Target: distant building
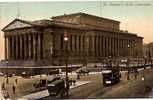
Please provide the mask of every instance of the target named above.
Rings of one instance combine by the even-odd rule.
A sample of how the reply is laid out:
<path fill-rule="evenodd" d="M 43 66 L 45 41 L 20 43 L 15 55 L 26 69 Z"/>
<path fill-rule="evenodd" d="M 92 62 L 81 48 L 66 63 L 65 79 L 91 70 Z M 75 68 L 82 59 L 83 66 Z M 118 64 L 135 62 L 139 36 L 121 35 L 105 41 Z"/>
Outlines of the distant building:
<path fill-rule="evenodd" d="M 10 65 L 29 66 L 36 66 L 56 64 L 57 65 L 65 63 L 65 51 L 66 45 L 64 41 L 65 32 L 68 36 L 68 57 L 69 55 L 68 63 L 81 63 L 85 61 L 92 62 L 101 62 L 103 58 L 110 56 L 113 57 L 131 57 L 142 56 L 142 48 L 143 38 L 139 37 L 135 34 L 120 30 L 120 22 L 113 20 L 96 16 L 83 13 L 74 13 L 76 14 L 71 14 L 52 17 L 52 20 L 45 20 L 27 21 L 19 19 L 14 20 L 3 28 L 5 40 L 5 59 L 8 59 Z"/>
<path fill-rule="evenodd" d="M 143 52 L 144 56 L 149 58 L 150 56 L 152 59 L 153 55 L 153 42 L 146 44 L 143 45 Z"/>

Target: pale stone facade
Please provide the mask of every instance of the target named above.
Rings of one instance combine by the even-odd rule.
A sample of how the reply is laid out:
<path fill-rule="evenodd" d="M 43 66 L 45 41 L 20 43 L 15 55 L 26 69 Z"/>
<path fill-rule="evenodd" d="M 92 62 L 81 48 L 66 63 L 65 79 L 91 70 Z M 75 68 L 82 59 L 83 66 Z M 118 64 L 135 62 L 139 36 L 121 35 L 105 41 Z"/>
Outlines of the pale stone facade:
<path fill-rule="evenodd" d="M 153 42 L 150 43 L 146 44 L 143 45 L 143 50 L 144 56 L 148 57 L 149 59 L 150 57 L 153 58 Z"/>
<path fill-rule="evenodd" d="M 68 52 L 69 60 L 68 58 L 69 63 L 82 63 L 85 59 L 89 62 L 101 62 L 102 59 L 109 56 L 114 57 L 127 57 L 142 56 L 142 48 L 143 38 L 131 33 L 120 31 L 119 26 L 120 22 L 108 19 L 95 16 L 82 13 L 75 13 L 77 14 L 64 15 L 60 16 L 52 17 L 52 20 L 27 21 L 16 19 L 9 24 L 3 28 L 5 40 L 5 57 L 12 65 L 33 66 L 40 65 L 61 64 L 65 64 L 65 49 L 64 34 L 65 30 L 69 34 L 68 47 Z"/>

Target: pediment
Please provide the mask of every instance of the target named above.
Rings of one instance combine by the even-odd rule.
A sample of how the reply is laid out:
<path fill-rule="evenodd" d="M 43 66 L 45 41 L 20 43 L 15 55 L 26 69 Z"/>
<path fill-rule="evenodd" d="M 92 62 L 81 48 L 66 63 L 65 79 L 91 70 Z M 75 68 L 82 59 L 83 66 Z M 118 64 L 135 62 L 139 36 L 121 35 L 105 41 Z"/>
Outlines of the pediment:
<path fill-rule="evenodd" d="M 13 21 L 7 25 L 7 26 L 3 28 L 3 31 L 16 29 L 30 27 L 34 26 L 33 25 L 27 22 L 20 20 L 15 20 Z"/>

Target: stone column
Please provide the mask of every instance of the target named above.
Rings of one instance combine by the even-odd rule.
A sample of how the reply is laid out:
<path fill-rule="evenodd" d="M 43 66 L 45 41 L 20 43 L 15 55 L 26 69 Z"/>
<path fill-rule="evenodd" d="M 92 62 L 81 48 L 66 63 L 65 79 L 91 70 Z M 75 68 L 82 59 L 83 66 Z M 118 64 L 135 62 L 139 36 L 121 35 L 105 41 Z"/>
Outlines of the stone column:
<path fill-rule="evenodd" d="M 130 55 L 133 56 L 132 53 L 132 40 L 130 40 L 131 49 L 130 50 Z"/>
<path fill-rule="evenodd" d="M 111 57 L 113 57 L 113 46 L 112 37 L 110 37 L 110 49 Z"/>
<path fill-rule="evenodd" d="M 112 51 L 111 49 L 112 53 L 112 56 L 114 56 L 114 38 L 111 38 L 111 39 Z"/>
<path fill-rule="evenodd" d="M 79 35 L 79 55 L 81 55 L 81 35 Z"/>
<path fill-rule="evenodd" d="M 88 51 L 89 56 L 93 55 L 92 54 L 92 49 L 91 51 L 92 46 L 91 41 L 91 36 L 88 36 L 88 42 L 89 40 L 88 44 L 89 42 Z"/>
<path fill-rule="evenodd" d="M 31 34 L 28 34 L 28 42 L 29 46 L 28 44 L 29 48 L 28 47 L 29 51 L 28 49 L 29 53 L 28 56 L 29 54 L 29 59 L 33 58 L 32 57 L 31 50 L 32 49 L 31 46 Z"/>
<path fill-rule="evenodd" d="M 36 34 L 34 32 L 33 37 L 33 59 L 36 59 Z"/>
<path fill-rule="evenodd" d="M 122 39 L 119 39 L 119 50 L 121 57 L 122 55 L 122 50 L 123 52 L 122 45 Z"/>
<path fill-rule="evenodd" d="M 80 53 L 82 57 L 83 51 L 83 36 L 81 34 L 80 46 L 80 50 L 81 52 Z"/>
<path fill-rule="evenodd" d="M 105 50 L 106 49 L 105 44 L 105 37 L 103 37 L 103 57 L 106 57 Z"/>
<path fill-rule="evenodd" d="M 20 53 L 19 51 L 20 55 L 20 59 L 23 59 L 23 45 L 22 41 L 23 43 L 22 35 L 19 36 L 20 46 Z"/>
<path fill-rule="evenodd" d="M 116 38 L 114 38 L 114 56 L 117 57 L 118 56 L 116 50 L 117 52 L 116 48 L 117 50 L 116 45 Z"/>
<path fill-rule="evenodd" d="M 132 56 L 132 41 L 130 39 L 130 56 Z"/>
<path fill-rule="evenodd" d="M 122 56 L 125 56 L 125 50 L 124 39 L 122 41 L 123 49 Z"/>
<path fill-rule="evenodd" d="M 113 36 L 113 42 L 112 40 L 113 46 L 113 56 L 116 57 L 115 52 L 115 38 Z"/>
<path fill-rule="evenodd" d="M 99 46 L 100 58 L 102 55 L 102 36 L 100 34 L 99 39 Z"/>
<path fill-rule="evenodd" d="M 97 35 L 96 41 L 97 45 L 96 46 L 97 50 L 96 48 L 97 52 L 97 57 L 101 56 L 100 55 L 100 50 L 99 43 L 100 45 L 99 40 L 99 35 Z"/>
<path fill-rule="evenodd" d="M 11 52 L 10 48 L 11 50 L 10 40 L 10 36 L 8 36 L 8 60 L 10 60 L 10 50 Z"/>
<path fill-rule="evenodd" d="M 128 40 L 126 40 L 126 46 L 125 44 L 126 48 L 126 55 L 127 57 L 129 52 L 128 51 L 129 48 L 128 47 Z"/>
<path fill-rule="evenodd" d="M 124 49 L 125 53 L 124 51 L 124 56 L 127 56 L 127 50 L 126 46 L 127 48 L 126 40 L 124 40 L 124 45 L 125 51 Z"/>
<path fill-rule="evenodd" d="M 128 40 L 129 47 L 128 50 L 128 56 L 130 56 L 130 51 L 131 47 L 130 40 Z"/>
<path fill-rule="evenodd" d="M 5 60 L 9 59 L 7 57 L 8 52 L 7 54 L 7 37 L 5 35 L 4 39 L 5 37 L 4 45 L 5 43 L 5 51 L 4 49 L 5 55 Z"/>
<path fill-rule="evenodd" d="M 68 39 L 68 51 L 70 51 L 71 50 L 70 45 L 71 40 L 69 36 Z"/>
<path fill-rule="evenodd" d="M 95 42 L 94 39 L 95 41 L 95 36 L 92 36 L 92 46 L 93 58 L 95 55 Z"/>
<path fill-rule="evenodd" d="M 38 39 L 37 44 L 38 42 L 37 49 L 37 56 L 38 60 L 40 60 L 41 50 L 41 43 L 40 36 L 41 36 L 39 32 L 38 35 Z"/>
<path fill-rule="evenodd" d="M 14 46 L 13 45 L 14 57 L 14 61 L 16 58 L 16 36 L 13 36 L 13 42 L 14 40 L 13 44 Z"/>
<path fill-rule="evenodd" d="M 108 56 L 112 56 L 112 55 L 111 52 L 112 54 L 111 49 L 111 38 L 108 38 Z"/>
<path fill-rule="evenodd" d="M 101 45 L 100 40 L 100 35 L 98 35 L 98 41 L 97 39 L 98 45 L 98 49 L 97 47 L 98 51 L 98 57 L 102 56 L 101 55 L 101 47 L 100 43 Z"/>
<path fill-rule="evenodd" d="M 92 40 L 92 36 L 89 36 L 89 55 L 92 56 L 93 56 L 93 50 L 92 47 L 93 49 Z"/>
<path fill-rule="evenodd" d="M 75 54 L 74 53 L 74 35 L 71 35 L 71 47 L 72 45 L 71 50 L 71 55 Z"/>
<path fill-rule="evenodd" d="M 131 40 L 131 56 L 135 56 L 133 54 L 133 40 Z"/>
<path fill-rule="evenodd" d="M 27 47 L 26 52 L 26 59 L 29 59 L 29 43 L 28 34 L 26 34 L 26 49 Z"/>
<path fill-rule="evenodd" d="M 129 49 L 128 44 L 129 44 L 128 40 L 126 41 L 127 45 L 127 56 L 129 56 Z"/>
<path fill-rule="evenodd" d="M 23 37 L 24 39 L 24 59 L 28 58 L 27 57 L 27 48 L 26 44 L 27 46 L 26 40 L 26 36 L 25 33 Z"/>
<path fill-rule="evenodd" d="M 15 38 L 14 40 L 14 36 L 11 36 L 12 40 L 11 45 L 11 50 L 12 60 L 14 60 L 15 56 L 15 55 L 14 44 L 15 46 L 14 42 Z"/>
<path fill-rule="evenodd" d="M 118 56 L 122 56 L 120 55 L 120 51 L 119 48 L 120 50 L 119 45 L 119 39 L 117 39 L 117 52 Z"/>
<path fill-rule="evenodd" d="M 109 52 L 108 47 L 108 38 L 106 36 L 105 41 L 105 57 L 108 57 L 108 50 Z"/>
<path fill-rule="evenodd" d="M 85 39 L 85 45 L 86 49 L 85 47 L 86 54 L 86 57 L 90 56 L 89 55 L 89 36 L 86 36 Z"/>
<path fill-rule="evenodd" d="M 122 57 L 123 53 L 123 41 L 124 40 L 120 39 L 120 54 Z"/>
<path fill-rule="evenodd" d="M 86 52 L 85 47 L 85 36 L 83 34 L 82 39 L 82 49 L 83 57 L 85 54 L 85 50 Z"/>
<path fill-rule="evenodd" d="M 76 42 L 75 40 L 76 44 L 76 51 L 78 57 L 79 54 L 79 37 L 80 36 L 76 35 Z"/>
<path fill-rule="evenodd" d="M 101 55 L 99 56 L 103 57 L 103 40 L 101 35 L 100 38 L 100 53 Z"/>
<path fill-rule="evenodd" d="M 16 36 L 16 42 L 15 40 L 16 50 L 16 59 L 20 59 L 18 57 L 19 52 L 18 49 L 19 49 L 18 46 L 19 48 L 18 44 L 19 46 L 18 42 L 19 44 L 18 40 L 18 36 Z"/>
<path fill-rule="evenodd" d="M 97 35 L 96 39 L 97 49 L 96 47 L 97 53 L 97 57 L 101 56 L 100 55 L 100 53 L 99 50 L 100 52 L 99 47 L 100 49 L 99 45 L 100 47 L 99 43 L 100 45 L 99 39 L 99 35 Z"/>
<path fill-rule="evenodd" d="M 98 51 L 97 46 L 98 48 L 97 36 L 95 36 L 95 54 L 96 58 L 98 55 Z"/>

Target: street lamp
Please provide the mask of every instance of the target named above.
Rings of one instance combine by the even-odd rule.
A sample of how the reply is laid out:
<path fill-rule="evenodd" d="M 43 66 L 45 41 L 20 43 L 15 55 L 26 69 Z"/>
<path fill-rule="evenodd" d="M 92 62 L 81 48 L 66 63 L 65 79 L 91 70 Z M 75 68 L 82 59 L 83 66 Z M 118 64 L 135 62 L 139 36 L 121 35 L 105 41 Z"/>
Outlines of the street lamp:
<path fill-rule="evenodd" d="M 68 43 L 69 37 L 68 39 L 68 34 L 65 30 L 64 35 L 64 37 L 65 47 L 66 45 L 65 50 L 65 55 L 66 59 L 65 57 L 66 61 L 66 96 L 69 96 L 69 88 L 68 75 Z"/>
<path fill-rule="evenodd" d="M 130 57 L 128 57 L 127 58 L 127 63 L 128 71 L 127 76 L 127 80 L 130 80 L 130 71 L 129 62 L 129 58 Z M 130 47 L 130 45 L 128 44 L 127 46 L 129 50 Z M 128 50 L 128 55 L 129 56 L 129 51 Z"/>
<path fill-rule="evenodd" d="M 145 72 L 147 60 L 147 58 L 148 57 L 144 56 L 144 69 L 143 73 L 142 80 L 144 83 L 144 92 L 146 88 L 146 81 L 145 83 L 146 79 Z"/>
<path fill-rule="evenodd" d="M 9 83 L 8 74 L 8 60 L 6 60 L 7 71 L 6 75 L 7 75 L 6 83 L 8 84 Z"/>

